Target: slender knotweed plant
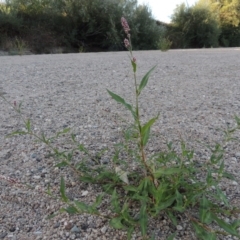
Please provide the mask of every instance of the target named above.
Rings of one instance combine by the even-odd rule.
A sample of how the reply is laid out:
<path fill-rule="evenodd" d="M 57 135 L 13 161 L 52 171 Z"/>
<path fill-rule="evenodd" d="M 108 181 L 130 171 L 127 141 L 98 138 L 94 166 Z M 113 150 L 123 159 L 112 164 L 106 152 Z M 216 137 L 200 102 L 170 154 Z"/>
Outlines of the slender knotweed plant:
<path fill-rule="evenodd" d="M 159 115 L 154 118 L 150 119 L 148 122 L 143 125 L 141 122 L 140 116 L 139 101 L 139 97 L 142 91 L 147 84 L 150 74 L 152 73 L 156 66 L 151 69 L 147 73 L 138 85 L 136 71 L 137 73 L 137 64 L 136 59 L 133 55 L 130 30 L 127 20 L 122 16 L 121 22 L 123 29 L 126 34 L 127 38 L 124 39 L 124 43 L 126 48 L 130 54 L 130 58 L 133 70 L 134 81 L 135 93 L 135 107 L 125 101 L 123 98 L 114 93 L 109 90 L 107 90 L 111 97 L 118 102 L 124 105 L 131 113 L 134 119 L 135 125 L 137 131 L 138 137 L 138 141 L 139 153 L 142 164 L 144 168 L 145 177 L 149 175 L 157 188 L 158 183 L 154 175 L 154 173 L 150 163 L 148 162 L 145 151 L 145 147 L 148 141 L 151 127 L 158 118 Z"/>

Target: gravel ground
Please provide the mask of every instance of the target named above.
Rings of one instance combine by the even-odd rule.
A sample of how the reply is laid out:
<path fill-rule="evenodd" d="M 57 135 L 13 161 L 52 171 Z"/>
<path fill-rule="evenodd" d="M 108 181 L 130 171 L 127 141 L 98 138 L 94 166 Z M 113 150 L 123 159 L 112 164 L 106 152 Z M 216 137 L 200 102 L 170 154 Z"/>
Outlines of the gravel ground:
<path fill-rule="evenodd" d="M 23 102 L 22 108 L 24 116 L 31 118 L 34 130 L 39 133 L 43 131 L 49 136 L 64 128 L 70 127 L 76 135 L 76 140 L 86 145 L 92 152 L 100 150 L 107 146 L 111 146 L 119 140 L 121 136 L 122 117 L 130 122 L 130 116 L 123 107 L 116 104 L 106 93 L 107 88 L 126 98 L 129 102 L 133 101 L 132 75 L 130 63 L 126 52 L 93 53 L 58 55 L 5 56 L 0 57 L 0 92 L 11 102 Z M 165 139 L 176 142 L 181 138 L 187 141 L 190 147 L 195 147 L 196 156 L 203 160 L 208 159 L 209 153 L 196 141 L 213 142 L 222 140 L 222 133 L 218 130 L 234 125 L 233 115 L 240 115 L 240 48 L 226 49 L 174 50 L 163 53 L 159 51 L 140 51 L 134 53 L 138 64 L 138 75 L 140 79 L 152 66 L 157 65 L 141 98 L 141 115 L 144 120 L 160 111 L 160 118 L 153 128 L 154 139 L 149 144 L 148 151 L 152 152 L 162 149 Z M 59 188 L 60 176 L 64 176 L 66 180 L 68 197 L 82 200 L 90 203 L 101 190 L 76 181 L 77 177 L 69 170 L 55 168 L 56 160 L 47 155 L 48 150 L 44 144 L 35 141 L 27 136 L 18 136 L 10 138 L 5 138 L 6 134 L 23 127 L 22 122 L 13 110 L 0 99 L 0 239 L 100 239 L 126 239 L 126 233 L 111 229 L 104 220 L 86 215 L 70 217 L 63 213 L 50 220 L 45 217 L 54 212 L 64 204 L 59 201 L 51 198 L 41 192 L 51 183 L 51 188 L 57 192 Z M 223 181 L 222 187 L 233 205 L 240 206 L 239 172 L 240 168 L 240 143 L 226 145 L 226 168 L 236 176 L 237 181 Z M 151 224 L 151 230 L 159 240 L 165 240 L 170 233 L 176 231 L 175 227 L 162 216 Z M 195 238 L 184 216 L 179 222 L 176 239 L 190 240 Z M 142 239 L 137 231 L 132 239 Z M 34 190 L 26 187 L 19 182 L 28 183 Z M 226 236 L 218 239 L 235 239 Z M 58 144 L 62 146 L 63 140 L 59 140 Z M 226 221 L 233 221 L 231 217 Z"/>

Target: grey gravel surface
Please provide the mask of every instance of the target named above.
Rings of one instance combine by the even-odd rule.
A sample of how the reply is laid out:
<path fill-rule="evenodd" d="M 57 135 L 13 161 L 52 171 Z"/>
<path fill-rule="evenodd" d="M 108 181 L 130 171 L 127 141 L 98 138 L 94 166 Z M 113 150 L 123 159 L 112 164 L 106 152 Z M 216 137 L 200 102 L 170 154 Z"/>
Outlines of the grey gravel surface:
<path fill-rule="evenodd" d="M 23 114 L 31 119 L 34 131 L 38 133 L 44 132 L 49 136 L 66 127 L 70 127 L 76 135 L 76 139 L 93 152 L 112 146 L 120 140 L 122 127 L 125 123 L 121 119 L 131 122 L 131 117 L 122 106 L 115 103 L 106 93 L 107 88 L 124 97 L 130 102 L 134 102 L 132 85 L 133 81 L 130 63 L 126 52 L 113 52 L 111 53 L 93 53 L 58 55 L 4 56 L 0 57 L 0 92 L 11 102 L 22 103 Z M 165 53 L 158 51 L 144 51 L 134 52 L 138 65 L 138 74 L 139 80 L 152 66 L 157 65 L 141 98 L 141 114 L 144 121 L 160 112 L 160 118 L 153 128 L 153 140 L 149 143 L 148 151 L 153 152 L 163 149 L 165 140 L 171 140 L 177 143 L 180 138 L 184 139 L 190 147 L 194 147 L 196 155 L 200 160 L 208 160 L 209 154 L 198 141 L 208 143 L 222 140 L 223 134 L 218 130 L 234 125 L 233 115 L 240 115 L 240 48 L 228 49 L 172 50 Z M 44 192 L 50 182 L 52 190 L 58 193 L 60 177 L 64 175 L 67 185 L 67 193 L 70 198 L 91 202 L 100 193 L 100 189 L 78 182 L 76 175 L 69 170 L 55 168 L 56 161 L 48 153 L 47 147 L 43 144 L 35 141 L 27 136 L 18 136 L 6 139 L 5 136 L 15 130 L 24 128 L 21 121 L 12 108 L 0 99 L 0 239 L 100 239 L 126 239 L 126 233 L 111 229 L 105 220 L 86 215 L 70 217 L 65 214 L 61 214 L 50 220 L 45 219 L 49 215 L 64 205 L 58 200 L 50 198 Z M 236 176 L 237 181 L 226 180 L 222 183 L 222 187 L 233 205 L 240 206 L 240 174 L 240 143 L 226 145 L 226 168 Z M 167 219 L 161 217 L 151 223 L 151 230 L 157 239 L 166 240 L 169 234 L 177 231 L 176 239 L 195 239 L 188 222 L 184 218 L 179 221 L 179 225 L 175 228 Z M 132 239 L 140 239 L 140 233 L 136 232 Z M 59 140 L 58 145 L 63 148 L 64 140 Z M 32 190 L 20 183 L 26 183 L 34 189 Z M 112 160 L 106 157 L 105 165 Z M 219 239 L 236 239 L 228 236 Z M 66 142 L 65 148 L 69 148 L 70 143 Z M 229 217 L 228 221 L 232 221 L 234 217 Z"/>

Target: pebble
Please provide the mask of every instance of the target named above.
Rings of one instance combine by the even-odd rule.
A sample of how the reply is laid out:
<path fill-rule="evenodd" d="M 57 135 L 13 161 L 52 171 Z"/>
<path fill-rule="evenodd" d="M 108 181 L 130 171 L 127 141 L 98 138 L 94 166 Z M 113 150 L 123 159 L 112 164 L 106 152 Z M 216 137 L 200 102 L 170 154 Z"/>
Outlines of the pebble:
<path fill-rule="evenodd" d="M 237 186 L 238 184 L 238 182 L 234 181 L 232 181 L 232 185 Z"/>
<path fill-rule="evenodd" d="M 60 227 L 60 223 L 58 222 L 54 224 L 53 228 L 57 228 Z"/>
<path fill-rule="evenodd" d="M 41 176 L 38 176 L 36 175 L 32 177 L 35 179 L 41 179 Z"/>
<path fill-rule="evenodd" d="M 179 229 L 179 231 L 183 230 L 183 227 L 181 225 L 177 225 L 176 227 L 178 231 Z"/>
<path fill-rule="evenodd" d="M 81 195 L 82 196 L 87 196 L 89 192 L 87 191 L 83 191 Z"/>
<path fill-rule="evenodd" d="M 104 164 L 109 164 L 110 160 L 106 158 L 102 158 L 104 159 L 101 159 L 101 163 Z"/>
<path fill-rule="evenodd" d="M 101 228 L 101 231 L 104 235 L 106 233 L 107 229 L 107 227 L 105 226 Z"/>
<path fill-rule="evenodd" d="M 71 232 L 78 233 L 80 233 L 80 230 L 75 224 L 71 230 Z"/>
<path fill-rule="evenodd" d="M 36 158 L 37 156 L 36 152 L 35 154 L 34 152 L 31 156 L 32 158 Z"/>
<path fill-rule="evenodd" d="M 71 230 L 72 228 L 72 223 L 68 222 L 70 223 L 65 222 L 64 224 L 64 228 L 67 230 Z"/>
<path fill-rule="evenodd" d="M 5 232 L 0 234 L 0 239 L 4 239 L 7 235 L 7 233 Z"/>
<path fill-rule="evenodd" d="M 86 230 L 88 229 L 88 225 L 86 224 L 81 224 L 81 229 L 85 231 Z"/>

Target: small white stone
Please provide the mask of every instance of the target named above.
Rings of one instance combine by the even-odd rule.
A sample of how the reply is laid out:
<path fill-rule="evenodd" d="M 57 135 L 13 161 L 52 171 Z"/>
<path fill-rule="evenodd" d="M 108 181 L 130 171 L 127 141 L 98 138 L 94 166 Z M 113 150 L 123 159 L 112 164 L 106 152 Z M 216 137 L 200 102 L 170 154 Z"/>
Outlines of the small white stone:
<path fill-rule="evenodd" d="M 240 158 L 240 152 L 238 152 L 234 155 L 238 158 Z"/>
<path fill-rule="evenodd" d="M 183 230 L 183 227 L 181 225 L 177 225 L 176 229 L 177 227 L 177 231 L 178 229 L 179 231 Z"/>
<path fill-rule="evenodd" d="M 101 231 L 104 235 L 106 233 L 107 229 L 107 227 L 105 226 L 101 228 Z"/>
<path fill-rule="evenodd" d="M 235 181 L 233 181 L 232 184 L 233 185 L 237 186 L 239 184 Z"/>
<path fill-rule="evenodd" d="M 83 191 L 81 196 L 87 196 L 88 195 L 88 191 Z"/>
<path fill-rule="evenodd" d="M 42 177 L 40 176 L 36 176 L 36 175 L 32 177 L 35 179 L 40 179 Z"/>
<path fill-rule="evenodd" d="M 76 182 L 71 182 L 72 187 L 73 186 L 76 186 Z"/>

